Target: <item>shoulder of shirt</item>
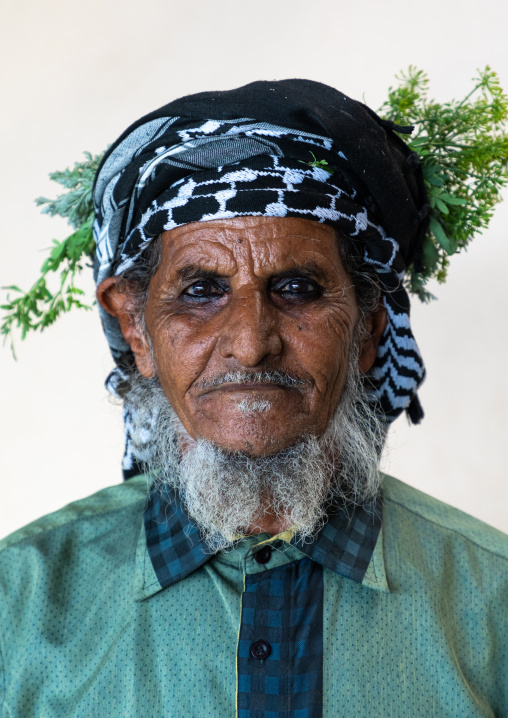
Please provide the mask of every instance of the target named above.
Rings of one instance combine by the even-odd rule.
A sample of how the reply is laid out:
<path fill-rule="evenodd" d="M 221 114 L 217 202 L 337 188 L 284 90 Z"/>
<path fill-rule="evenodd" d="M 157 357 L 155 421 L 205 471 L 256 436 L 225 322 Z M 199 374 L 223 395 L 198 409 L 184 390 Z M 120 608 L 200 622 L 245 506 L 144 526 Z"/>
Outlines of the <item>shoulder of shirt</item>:
<path fill-rule="evenodd" d="M 486 551 L 508 562 L 508 535 L 471 516 L 464 512 L 434 498 L 384 473 L 382 487 L 385 510 L 395 507 L 412 514 L 431 524 L 434 531 L 447 532 L 453 534 Z"/>
<path fill-rule="evenodd" d="M 146 476 L 140 475 L 120 484 L 106 488 L 83 499 L 71 503 L 54 512 L 50 513 L 19 529 L 0 541 L 0 552 L 24 542 L 29 542 L 44 534 L 59 530 L 71 530 L 75 528 L 77 523 L 92 520 L 96 521 L 107 520 L 116 515 L 120 520 L 125 511 L 135 511 L 141 518 L 146 500 L 147 494 L 147 483 Z M 139 523 L 135 527 L 139 531 Z"/>

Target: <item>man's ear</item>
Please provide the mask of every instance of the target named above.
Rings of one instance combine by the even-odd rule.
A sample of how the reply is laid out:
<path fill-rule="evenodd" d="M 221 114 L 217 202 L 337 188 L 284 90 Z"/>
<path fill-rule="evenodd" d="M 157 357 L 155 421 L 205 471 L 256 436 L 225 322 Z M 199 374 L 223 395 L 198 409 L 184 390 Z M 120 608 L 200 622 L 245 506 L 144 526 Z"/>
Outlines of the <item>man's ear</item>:
<path fill-rule="evenodd" d="M 364 374 L 368 372 L 372 366 L 375 360 L 379 344 L 387 323 L 387 311 L 383 304 L 379 303 L 375 310 L 365 318 L 364 323 L 366 335 L 362 342 L 359 357 L 359 371 Z"/>
<path fill-rule="evenodd" d="M 137 368 L 143 377 L 150 378 L 156 375 L 155 368 L 148 338 L 141 329 L 135 315 L 133 298 L 127 287 L 119 291 L 116 277 L 111 277 L 102 281 L 97 288 L 97 299 L 102 308 L 118 320 L 123 337 L 130 347 L 135 359 Z"/>

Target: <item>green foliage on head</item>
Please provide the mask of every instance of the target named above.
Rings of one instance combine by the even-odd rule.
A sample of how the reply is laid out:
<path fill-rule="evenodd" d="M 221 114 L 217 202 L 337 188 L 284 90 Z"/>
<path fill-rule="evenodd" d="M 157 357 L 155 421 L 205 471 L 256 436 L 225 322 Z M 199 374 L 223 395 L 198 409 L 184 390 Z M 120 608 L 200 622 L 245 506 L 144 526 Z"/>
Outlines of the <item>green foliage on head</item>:
<path fill-rule="evenodd" d="M 0 306 L 6 313 L 0 329 L 0 333 L 11 340 L 11 348 L 14 354 L 13 336 L 14 328 L 19 328 L 23 340 L 29 331 L 42 330 L 54 323 L 61 314 L 75 308 L 90 309 L 91 305 L 82 301 L 84 292 L 75 285 L 76 276 L 86 264 L 93 260 L 95 249 L 95 242 L 93 238 L 93 222 L 94 216 L 92 196 L 93 183 L 102 155 L 93 156 L 88 152 L 84 152 L 85 160 L 75 164 L 73 168 L 51 173 L 49 177 L 69 190 L 53 200 L 40 197 L 35 200 L 37 205 L 43 206 L 43 213 L 66 218 L 75 231 L 63 241 L 53 240 L 53 247 L 41 267 L 41 275 L 27 293 L 15 285 L 3 288 L 9 291 L 6 303 Z M 47 279 L 49 273 L 60 273 L 57 289 L 52 291 L 48 286 Z M 10 292 L 15 292 L 18 296 L 11 298 Z"/>
<path fill-rule="evenodd" d="M 466 247 L 475 235 L 487 227 L 492 216 L 494 207 L 501 199 L 501 191 L 508 182 L 508 134 L 505 129 L 508 116 L 508 98 L 500 87 L 497 75 L 487 66 L 474 80 L 474 87 L 463 100 L 440 104 L 427 98 L 429 81 L 425 72 L 412 67 L 399 76 L 400 85 L 389 89 L 388 99 L 378 112 L 383 117 L 401 125 L 413 125 L 415 129 L 411 138 L 404 136 L 406 143 L 419 155 L 430 203 L 430 218 L 429 229 L 423 244 L 423 273 L 416 272 L 414 266 L 410 266 L 406 280 L 408 290 L 425 301 L 433 298 L 425 286 L 429 279 L 436 278 L 440 283 L 446 280 L 449 256 Z"/>
<path fill-rule="evenodd" d="M 324 170 L 331 175 L 333 175 L 333 170 L 329 167 L 329 163 L 324 159 L 318 160 L 312 151 L 308 151 L 312 157 L 312 161 L 307 162 L 299 161 L 303 164 L 305 164 L 310 167 L 314 167 L 319 168 Z"/>

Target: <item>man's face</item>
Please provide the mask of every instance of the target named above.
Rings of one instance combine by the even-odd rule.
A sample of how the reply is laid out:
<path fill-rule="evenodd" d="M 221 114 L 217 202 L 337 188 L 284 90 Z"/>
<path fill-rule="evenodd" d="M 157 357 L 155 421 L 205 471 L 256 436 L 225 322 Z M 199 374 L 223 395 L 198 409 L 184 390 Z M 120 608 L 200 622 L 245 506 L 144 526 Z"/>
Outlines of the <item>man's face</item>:
<path fill-rule="evenodd" d="M 352 283 L 341 260 L 335 230 L 323 224 L 292 218 L 246 217 L 185 225 L 162 234 L 162 261 L 150 284 L 145 317 L 156 367 L 145 356 L 141 372 L 148 376 L 156 371 L 164 391 L 190 436 L 206 438 L 224 449 L 261 456 L 280 451 L 308 434 L 322 435 L 342 394 L 348 369 L 348 358 L 353 332 L 359 316 Z M 294 387 L 275 380 L 242 382 L 238 375 L 275 371 L 296 379 Z M 365 372 L 367 359 L 360 354 L 360 368 Z M 231 380 L 223 377 L 234 372 L 238 377 Z"/>

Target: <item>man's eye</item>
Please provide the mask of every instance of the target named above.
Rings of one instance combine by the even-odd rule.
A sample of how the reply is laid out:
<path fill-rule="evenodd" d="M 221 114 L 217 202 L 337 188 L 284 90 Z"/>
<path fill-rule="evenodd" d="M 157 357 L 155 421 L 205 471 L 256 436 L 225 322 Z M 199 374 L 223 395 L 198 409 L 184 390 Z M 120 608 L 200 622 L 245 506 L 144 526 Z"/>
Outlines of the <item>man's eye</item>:
<path fill-rule="evenodd" d="M 293 279 L 281 281 L 271 290 L 290 298 L 299 298 L 308 299 L 318 297 L 322 292 L 321 287 L 316 283 L 307 279 L 301 278 L 293 278 Z"/>
<path fill-rule="evenodd" d="M 227 288 L 221 286 L 216 282 L 209 280 L 199 280 L 188 287 L 183 291 L 183 295 L 197 299 L 203 299 L 221 296 L 227 291 Z"/>

